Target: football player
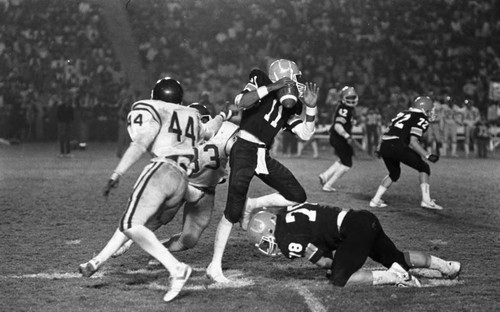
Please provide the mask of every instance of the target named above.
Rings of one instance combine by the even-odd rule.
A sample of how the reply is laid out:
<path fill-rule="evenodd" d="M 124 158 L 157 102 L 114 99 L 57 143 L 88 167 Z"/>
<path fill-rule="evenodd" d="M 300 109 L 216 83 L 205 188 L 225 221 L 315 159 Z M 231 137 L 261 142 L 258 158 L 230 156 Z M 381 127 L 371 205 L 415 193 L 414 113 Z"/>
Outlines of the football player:
<path fill-rule="evenodd" d="M 418 171 L 422 195 L 421 206 L 423 208 L 441 210 L 442 208 L 431 198 L 429 181 L 430 173 L 430 167 L 427 161 L 435 163 L 439 160 L 439 156 L 428 152 L 421 146 L 419 141 L 423 134 L 427 131 L 429 124 L 429 119 L 433 119 L 433 113 L 434 104 L 431 98 L 427 96 L 419 96 L 412 102 L 412 107 L 407 110 L 400 113 L 392 119 L 391 124 L 383 136 L 378 151 L 378 153 L 383 160 L 389 172 L 383 179 L 369 205 L 371 207 L 386 207 L 387 205 L 381 198 L 390 186 L 400 178 L 402 163 Z"/>
<path fill-rule="evenodd" d="M 130 196 L 127 207 L 113 236 L 102 252 L 111 254 L 129 238 L 149 254 L 160 262 L 170 273 L 169 290 L 162 299 L 168 303 L 177 296 L 190 276 L 192 268 L 188 265 L 177 260 L 146 225 L 147 221 L 168 211 L 173 214 L 177 212 L 188 188 L 188 176 L 191 170 L 191 163 L 195 155 L 193 147 L 201 139 L 211 138 L 223 121 L 219 117 L 212 128 L 204 126 L 196 109 L 182 106 L 183 88 L 179 82 L 168 76 L 157 81 L 151 93 L 151 99 L 138 101 L 134 103 L 128 116 L 128 129 L 132 142 L 120 160 L 102 193 L 107 197 L 112 189 L 118 186 L 120 177 L 148 151 L 152 156 L 151 161 L 144 169 L 137 180 Z M 79 270 L 83 276 L 91 276 L 101 264 L 100 255 L 79 266 Z"/>
<path fill-rule="evenodd" d="M 278 191 L 286 200 L 285 206 L 306 200 L 306 194 L 303 188 L 290 171 L 278 161 L 270 157 L 269 150 L 277 133 L 283 128 L 287 128 L 303 140 L 309 140 L 314 133 L 317 110 L 316 106 L 319 88 L 313 83 L 300 84 L 297 78 L 301 73 L 296 63 L 285 59 L 278 59 L 269 65 L 268 75 L 259 69 L 253 69 L 249 75 L 249 79 L 242 92 L 235 97 L 235 103 L 242 112 L 240 124 L 240 132 L 231 152 L 230 161 L 230 172 L 227 201 L 223 216 L 219 222 L 215 237 L 213 258 L 207 269 L 207 276 L 217 282 L 225 283 L 229 281 L 222 273 L 222 257 L 234 223 L 240 222 L 244 230 L 247 223 L 243 217 L 246 198 L 251 180 L 256 175 L 265 183 Z M 280 89 L 285 88 L 292 89 L 297 87 L 298 100 L 290 101 L 291 94 L 284 96 L 287 100 L 282 103 L 278 94 Z M 306 112 L 304 120 L 299 117 L 303 108 Z"/>
<path fill-rule="evenodd" d="M 385 233 L 377 217 L 372 213 L 366 210 L 348 210 L 337 207 L 308 203 L 304 203 L 278 210 L 277 214 L 267 210 L 261 210 L 254 214 L 249 222 L 247 234 L 251 242 L 263 253 L 270 256 L 275 256 L 281 253 L 287 258 L 292 259 L 304 257 L 321 268 L 328 270 L 327 275 L 334 286 L 367 285 L 395 285 L 420 287 L 420 282 L 407 271 L 412 268 L 427 268 L 439 271 L 443 277 L 453 279 L 459 275 L 461 268 L 461 263 L 454 261 L 447 261 L 423 252 L 413 251 L 400 251 Z M 388 270 L 360 270 L 368 257 L 384 266 Z"/>
<path fill-rule="evenodd" d="M 346 86 L 341 89 L 339 97 L 340 98 L 340 102 L 335 112 L 333 120 L 333 124 L 330 129 L 330 143 L 339 159 L 325 171 L 320 174 L 319 177 L 320 183 L 324 192 L 334 192 L 337 190 L 332 186 L 353 166 L 352 158 L 354 153 L 352 144 L 355 143 L 351 135 L 352 123 L 352 119 L 355 106 L 358 104 L 358 95 L 354 88 L 350 86 Z"/>
<path fill-rule="evenodd" d="M 194 146 L 194 155 L 192 172 L 189 178 L 188 185 L 183 201 L 178 204 L 179 208 L 184 203 L 184 219 L 182 233 L 175 235 L 162 244 L 171 251 L 180 251 L 194 247 L 202 233 L 208 225 L 213 211 L 215 190 L 216 186 L 224 181 L 227 175 L 226 165 L 231 148 L 235 140 L 239 128 L 231 122 L 224 121 L 215 136 Z M 90 277 L 111 257 L 122 256 L 131 246 L 134 240 L 130 240 L 118 230 L 98 255 L 88 262 L 80 265 L 80 272 L 86 277 Z M 177 213 L 178 207 L 173 208 L 159 209 L 152 217 L 147 220 L 145 226 L 153 232 L 163 225 L 168 224 Z M 215 119 L 222 120 L 216 116 L 213 120 L 207 108 L 202 105 L 196 103 L 188 106 L 199 111 L 201 123 L 209 124 Z"/>

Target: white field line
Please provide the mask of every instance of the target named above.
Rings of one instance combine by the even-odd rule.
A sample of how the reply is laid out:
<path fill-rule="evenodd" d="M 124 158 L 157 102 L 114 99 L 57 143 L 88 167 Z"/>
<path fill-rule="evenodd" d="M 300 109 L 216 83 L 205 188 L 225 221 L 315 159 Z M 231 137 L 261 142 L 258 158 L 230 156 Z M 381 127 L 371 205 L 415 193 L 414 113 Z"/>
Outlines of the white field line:
<path fill-rule="evenodd" d="M 305 299 L 305 301 L 311 312 L 325 312 L 327 311 L 326 307 L 322 304 L 320 300 L 315 297 L 306 287 L 299 285 L 294 284 L 292 287 L 296 289 L 299 294 Z"/>

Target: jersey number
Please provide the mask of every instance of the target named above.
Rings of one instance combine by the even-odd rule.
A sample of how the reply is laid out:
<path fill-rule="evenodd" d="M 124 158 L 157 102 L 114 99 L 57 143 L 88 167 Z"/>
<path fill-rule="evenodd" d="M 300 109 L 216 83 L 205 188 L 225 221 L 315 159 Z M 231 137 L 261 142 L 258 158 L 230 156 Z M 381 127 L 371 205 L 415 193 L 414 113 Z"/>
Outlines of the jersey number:
<path fill-rule="evenodd" d="M 289 210 L 286 215 L 285 218 L 286 223 L 290 223 L 295 222 L 295 214 L 299 213 L 307 216 L 309 221 L 311 222 L 315 222 L 316 220 L 316 215 L 317 215 L 316 211 L 307 209 L 308 208 L 301 208 L 301 206 L 297 206 L 299 207 L 287 208 L 291 210 Z"/>
<path fill-rule="evenodd" d="M 132 122 L 135 124 L 139 124 L 137 125 L 142 126 L 143 121 L 142 120 L 142 114 L 138 114 L 134 119 L 135 120 L 131 121 L 131 116 L 129 115 L 127 119 L 127 126 L 131 126 Z"/>
<path fill-rule="evenodd" d="M 398 128 L 403 129 L 404 125 L 404 122 L 410 118 L 411 116 L 410 114 L 398 113 L 398 115 L 390 121 L 392 121 L 394 126 Z"/>
<path fill-rule="evenodd" d="M 278 122 L 281 118 L 283 109 L 283 106 L 281 105 L 275 106 L 278 102 L 277 100 L 273 100 L 272 108 L 271 109 L 264 117 L 264 118 L 268 123 L 270 120 L 270 118 L 272 114 L 276 111 L 276 107 L 277 107 L 277 114 L 275 118 L 270 123 L 271 126 L 275 128 L 277 127 Z"/>
<path fill-rule="evenodd" d="M 208 144 L 204 146 L 203 151 L 207 152 L 209 151 L 213 151 L 213 156 L 210 156 L 210 159 L 211 163 L 205 165 L 204 167 L 209 169 L 216 170 L 220 167 L 220 162 L 219 151 L 216 145 L 212 144 Z M 199 155 L 198 148 L 195 148 L 194 151 L 195 155 L 194 156 L 194 164 L 195 168 L 194 168 L 193 172 L 197 172 L 200 170 L 199 163 Z"/>
<path fill-rule="evenodd" d="M 174 133 L 177 134 L 177 142 L 181 142 L 182 135 L 183 133 L 178 117 L 177 112 L 174 111 L 171 119 L 171 123 L 168 130 L 170 133 Z M 193 119 L 190 115 L 189 117 L 185 129 L 185 137 L 192 139 L 192 144 L 194 147 L 196 140 L 196 138 L 194 132 L 194 123 Z"/>

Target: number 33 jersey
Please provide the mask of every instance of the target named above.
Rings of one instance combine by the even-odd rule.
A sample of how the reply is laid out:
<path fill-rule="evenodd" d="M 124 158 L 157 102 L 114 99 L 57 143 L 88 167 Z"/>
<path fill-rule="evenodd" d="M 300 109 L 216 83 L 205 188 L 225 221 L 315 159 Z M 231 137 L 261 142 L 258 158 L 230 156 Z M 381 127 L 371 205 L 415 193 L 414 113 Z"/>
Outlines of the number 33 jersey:
<path fill-rule="evenodd" d="M 298 205 L 292 206 L 278 213 L 275 236 L 278 246 L 285 257 L 292 259 L 306 256 L 306 250 L 309 244 L 311 244 L 318 248 L 317 257 L 324 252 L 337 250 L 340 240 L 339 232 L 337 226 L 337 218 L 342 209 L 337 207 L 328 207 L 310 203 L 304 203 Z"/>
<path fill-rule="evenodd" d="M 216 134 L 209 140 L 194 148 L 195 152 L 194 167 L 193 171 L 189 178 L 189 182 L 190 184 L 200 188 L 209 188 L 214 187 L 222 181 L 227 175 L 226 167 L 231 146 L 236 139 L 236 134 L 239 130 L 238 126 L 228 121 L 224 121 L 221 127 Z"/>
<path fill-rule="evenodd" d="M 197 110 L 176 104 L 155 100 L 143 100 L 134 103 L 127 118 L 128 126 L 128 131 L 132 141 L 144 147 L 155 157 L 165 157 L 179 155 L 186 155 L 194 156 L 193 146 L 197 143 L 200 136 L 201 128 L 201 124 L 199 114 Z"/>

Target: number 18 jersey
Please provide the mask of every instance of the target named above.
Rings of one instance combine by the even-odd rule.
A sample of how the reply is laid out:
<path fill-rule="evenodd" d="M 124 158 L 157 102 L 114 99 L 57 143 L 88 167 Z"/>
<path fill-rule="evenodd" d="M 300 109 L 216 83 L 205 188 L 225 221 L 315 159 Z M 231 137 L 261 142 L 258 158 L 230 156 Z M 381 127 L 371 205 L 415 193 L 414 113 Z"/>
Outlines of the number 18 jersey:
<path fill-rule="evenodd" d="M 176 104 L 155 100 L 143 100 L 134 103 L 128 116 L 128 131 L 132 140 L 146 148 L 154 157 L 164 157 L 180 155 L 193 156 L 194 154 L 193 147 L 198 141 L 201 129 L 200 128 L 201 123 L 198 111 L 195 109 Z"/>

